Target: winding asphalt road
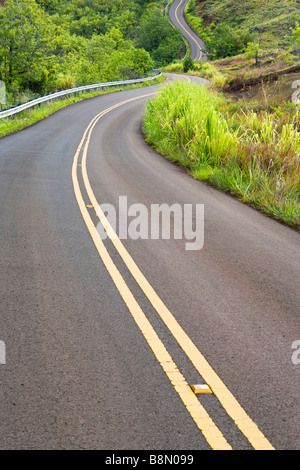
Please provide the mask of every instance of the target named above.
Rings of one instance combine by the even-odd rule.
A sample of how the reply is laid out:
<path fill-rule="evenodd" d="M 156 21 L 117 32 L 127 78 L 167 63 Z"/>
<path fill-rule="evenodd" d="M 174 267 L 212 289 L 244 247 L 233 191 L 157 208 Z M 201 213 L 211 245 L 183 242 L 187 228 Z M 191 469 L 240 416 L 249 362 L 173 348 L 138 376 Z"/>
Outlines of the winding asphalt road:
<path fill-rule="evenodd" d="M 1 243 L 0 274 L 0 340 L 6 344 L 6 364 L 0 364 L 0 449 L 116 449 L 163 450 L 300 448 L 300 365 L 292 361 L 294 340 L 300 340 L 299 321 L 300 240 L 299 234 L 203 183 L 193 180 L 183 170 L 169 162 L 146 145 L 141 132 L 141 122 L 145 104 L 159 90 L 157 85 L 94 98 L 75 104 L 24 130 L 0 140 L 0 239 Z M 120 196 L 126 196 L 129 207 L 140 202 L 150 213 L 154 204 L 204 204 L 204 244 L 201 250 L 187 251 L 184 239 L 99 239 L 96 228 L 99 222 L 98 204 L 111 204 L 118 212 Z M 195 395 L 189 385 L 207 384 L 213 393 Z"/>
<path fill-rule="evenodd" d="M 189 44 L 190 50 L 190 56 L 192 60 L 199 61 L 205 59 L 205 54 L 203 51 L 205 46 L 203 41 L 199 38 L 189 26 L 185 20 L 184 11 L 189 0 L 174 0 L 170 5 L 168 11 L 169 18 L 173 25 L 180 30 L 183 36 Z"/>

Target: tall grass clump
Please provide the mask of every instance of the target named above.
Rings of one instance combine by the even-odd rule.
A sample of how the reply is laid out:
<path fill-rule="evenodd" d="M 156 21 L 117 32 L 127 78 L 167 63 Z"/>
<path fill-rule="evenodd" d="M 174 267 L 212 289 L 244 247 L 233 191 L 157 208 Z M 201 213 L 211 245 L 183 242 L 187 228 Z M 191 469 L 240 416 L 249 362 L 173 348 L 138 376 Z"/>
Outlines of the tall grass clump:
<path fill-rule="evenodd" d="M 194 178 L 208 181 L 219 189 L 227 192 L 280 221 L 300 230 L 300 128 L 299 114 L 296 108 L 286 112 L 277 108 L 273 113 L 238 110 L 221 95 L 213 92 L 206 87 L 179 81 L 164 87 L 154 101 L 148 101 L 144 121 L 144 132 L 146 141 L 162 154 L 186 167 Z"/>

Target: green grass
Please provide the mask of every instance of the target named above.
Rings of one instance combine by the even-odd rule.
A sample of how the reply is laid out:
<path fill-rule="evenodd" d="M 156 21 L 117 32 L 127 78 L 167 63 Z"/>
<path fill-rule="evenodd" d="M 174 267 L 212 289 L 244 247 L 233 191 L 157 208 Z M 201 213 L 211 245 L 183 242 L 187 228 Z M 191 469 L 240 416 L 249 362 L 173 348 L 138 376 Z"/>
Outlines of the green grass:
<path fill-rule="evenodd" d="M 185 167 L 194 178 L 211 183 L 217 188 L 233 195 L 251 206 L 300 231 L 300 150 L 299 113 L 295 107 L 290 106 L 285 109 L 277 109 L 272 113 L 266 111 L 256 112 L 250 110 L 246 112 L 236 104 L 232 103 L 219 94 L 214 93 L 203 86 L 178 81 L 173 84 L 165 86 L 155 100 L 148 102 L 144 122 L 144 132 L 146 141 L 162 154 Z"/>
<path fill-rule="evenodd" d="M 90 92 L 86 92 L 78 96 L 74 96 L 53 102 L 47 102 L 38 106 L 40 107 L 31 108 L 11 117 L 0 119 L 0 138 L 25 128 L 49 116 L 59 110 L 74 103 L 97 96 L 114 92 L 153 85 L 160 83 L 166 79 L 163 75 L 156 79 L 148 82 L 143 82 L 136 85 L 127 86 L 116 88 L 110 88 L 104 91 Z"/>

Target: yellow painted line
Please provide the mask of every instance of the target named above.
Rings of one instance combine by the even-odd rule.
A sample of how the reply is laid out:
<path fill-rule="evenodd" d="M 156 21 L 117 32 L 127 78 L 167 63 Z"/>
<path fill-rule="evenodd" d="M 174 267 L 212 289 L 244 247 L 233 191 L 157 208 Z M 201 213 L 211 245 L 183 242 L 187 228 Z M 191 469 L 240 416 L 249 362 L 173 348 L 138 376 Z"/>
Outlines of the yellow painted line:
<path fill-rule="evenodd" d="M 99 254 L 107 270 L 126 305 L 161 366 L 184 404 L 186 408 L 212 449 L 217 450 L 233 450 L 190 388 L 184 377 L 180 372 L 172 358 L 168 352 L 134 297 L 107 251 L 87 210 L 81 193 L 77 175 L 78 159 L 80 152 L 79 146 L 74 157 L 72 169 L 72 176 L 74 191 L 81 213 Z M 92 121 L 93 125 L 89 125 L 90 131 L 85 146 L 84 152 L 86 156 L 90 135 L 95 124 L 108 110 L 98 114 L 98 119 Z M 86 131 L 83 137 L 80 145 L 83 143 L 86 137 Z M 126 103 L 122 102 L 118 106 Z M 116 108 L 115 106 L 108 109 Z M 129 102 L 134 100 L 126 100 Z"/>
<path fill-rule="evenodd" d="M 232 418 L 236 425 L 256 450 L 274 450 L 274 448 L 250 417 L 247 414 L 198 349 L 157 294 L 140 270 L 109 223 L 96 199 L 88 178 L 86 166 L 87 151 L 92 131 L 94 127 L 101 117 L 115 108 L 134 100 L 155 94 L 143 95 L 139 97 L 124 101 L 104 111 L 93 119 L 84 134 L 81 145 L 86 138 L 82 159 L 82 174 L 85 188 L 92 204 L 97 210 L 97 214 L 109 237 L 128 269 L 146 296 L 185 353 L 193 364 L 196 369 L 212 390 L 230 417 Z M 96 229 L 91 221 L 91 230 Z M 72 169 L 76 173 L 76 164 Z M 79 159 L 77 154 L 76 162 Z M 77 150 L 78 155 L 81 150 Z"/>
<path fill-rule="evenodd" d="M 177 15 L 177 12 L 183 1 L 184 0 L 181 0 L 177 7 L 176 6 L 175 12 L 175 16 L 178 22 L 182 28 L 190 37 L 195 43 L 198 47 L 200 51 L 199 56 L 199 58 L 195 60 L 200 60 L 202 56 L 202 50 L 200 46 L 193 36 L 190 34 L 182 24 L 179 19 Z"/>

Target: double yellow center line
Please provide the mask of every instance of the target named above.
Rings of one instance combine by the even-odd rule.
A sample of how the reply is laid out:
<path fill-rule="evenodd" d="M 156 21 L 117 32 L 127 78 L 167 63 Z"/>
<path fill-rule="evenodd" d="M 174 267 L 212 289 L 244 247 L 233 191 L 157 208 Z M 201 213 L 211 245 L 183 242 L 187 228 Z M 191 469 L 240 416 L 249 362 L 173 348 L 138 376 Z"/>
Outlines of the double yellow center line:
<path fill-rule="evenodd" d="M 84 186 L 90 202 L 107 233 L 109 238 L 128 269 L 160 317 L 197 370 L 212 390 L 236 425 L 256 450 L 270 450 L 274 448 L 246 413 L 178 323 L 172 314 L 157 294 L 140 270 L 109 223 L 96 199 L 89 180 L 86 166 L 88 149 L 92 133 L 99 120 L 108 113 L 117 108 L 139 99 L 149 97 L 157 93 L 150 93 L 122 101 L 106 109 L 94 117 L 87 127 L 74 156 L 72 170 L 72 179 L 75 194 L 80 211 L 100 257 L 131 314 L 165 373 L 184 404 L 186 408 L 212 449 L 217 450 L 231 450 L 232 448 L 206 411 L 181 373 L 127 285 L 108 252 L 87 209 L 87 204 L 82 195 L 78 178 L 78 171 L 81 171 Z"/>

